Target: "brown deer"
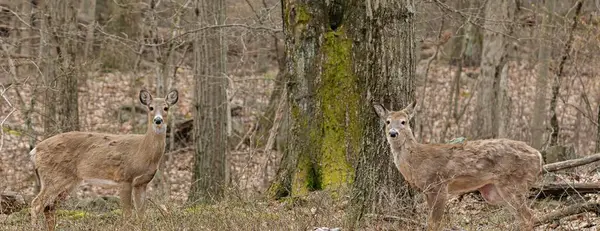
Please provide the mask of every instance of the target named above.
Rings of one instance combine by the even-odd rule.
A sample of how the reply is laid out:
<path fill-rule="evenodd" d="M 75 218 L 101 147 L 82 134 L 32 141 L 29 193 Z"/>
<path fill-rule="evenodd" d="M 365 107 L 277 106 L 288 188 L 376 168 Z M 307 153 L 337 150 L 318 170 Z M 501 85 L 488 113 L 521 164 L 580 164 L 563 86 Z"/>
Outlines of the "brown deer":
<path fill-rule="evenodd" d="M 533 230 L 534 216 L 526 201 L 530 187 L 542 173 L 542 158 L 539 152 L 523 142 L 506 139 L 494 139 L 469 141 L 459 144 L 422 144 L 418 143 L 412 133 L 409 123 L 415 112 L 416 101 L 402 110 L 398 111 L 390 111 L 381 105 L 374 105 L 375 110 L 385 125 L 386 138 L 391 148 L 395 165 L 410 185 L 419 189 L 425 194 L 429 209 L 428 230 L 439 230 L 449 195 L 457 195 L 478 190 L 488 204 L 507 206 L 515 216 L 520 223 L 521 230 Z"/>
<path fill-rule="evenodd" d="M 124 217 L 130 217 L 132 208 L 132 195 L 136 213 L 143 216 L 146 186 L 153 178 L 165 150 L 166 130 L 168 115 L 168 109 L 178 101 L 178 90 L 171 90 L 165 98 L 158 98 L 154 99 L 148 91 L 140 90 L 139 97 L 141 103 L 147 107 L 148 127 L 145 134 L 135 134 L 121 135 L 87 132 L 68 132 L 53 136 L 39 143 L 30 153 L 41 188 L 39 193 L 31 203 L 31 213 L 32 225 L 36 226 L 39 213 L 43 210 L 47 228 L 54 231 L 55 223 L 55 209 L 57 201 L 63 200 L 69 193 L 84 181 L 93 184 L 120 187 L 120 198 Z"/>

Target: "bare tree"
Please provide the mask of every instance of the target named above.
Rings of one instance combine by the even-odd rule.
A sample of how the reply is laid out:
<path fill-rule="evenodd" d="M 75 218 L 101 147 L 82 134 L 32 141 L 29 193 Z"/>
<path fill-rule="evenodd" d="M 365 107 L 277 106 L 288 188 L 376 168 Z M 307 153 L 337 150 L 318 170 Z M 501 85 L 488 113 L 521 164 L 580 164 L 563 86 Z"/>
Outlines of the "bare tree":
<path fill-rule="evenodd" d="M 197 33 L 193 43 L 194 51 L 194 65 L 195 85 L 194 98 L 195 102 L 194 135 L 196 146 L 194 161 L 192 184 L 189 196 L 189 202 L 208 202 L 220 199 L 224 193 L 226 180 L 227 130 L 227 97 L 226 56 L 226 45 L 223 40 L 224 36 L 219 26 L 224 24 L 225 16 L 225 6 L 223 0 L 197 0 L 194 4 L 194 11 L 200 27 L 211 26 L 215 27 Z"/>

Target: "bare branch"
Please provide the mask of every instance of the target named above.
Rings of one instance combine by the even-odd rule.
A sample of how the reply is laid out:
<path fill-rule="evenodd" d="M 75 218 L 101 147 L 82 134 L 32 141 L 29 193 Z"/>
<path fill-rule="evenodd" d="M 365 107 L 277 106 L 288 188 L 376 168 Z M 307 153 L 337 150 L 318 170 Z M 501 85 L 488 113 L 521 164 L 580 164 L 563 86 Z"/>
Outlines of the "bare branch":
<path fill-rule="evenodd" d="M 568 207 L 551 213 L 541 217 L 535 222 L 534 226 L 537 226 L 548 223 L 552 221 L 557 220 L 561 218 L 586 212 L 593 212 L 600 215 L 600 203 L 592 202 L 585 202 L 587 203 L 573 205 Z"/>
<path fill-rule="evenodd" d="M 548 164 L 547 164 L 543 166 L 544 172 L 552 172 L 571 168 L 576 167 L 598 161 L 600 160 L 600 153 L 590 155 L 586 157 L 577 159 L 570 160 Z"/>

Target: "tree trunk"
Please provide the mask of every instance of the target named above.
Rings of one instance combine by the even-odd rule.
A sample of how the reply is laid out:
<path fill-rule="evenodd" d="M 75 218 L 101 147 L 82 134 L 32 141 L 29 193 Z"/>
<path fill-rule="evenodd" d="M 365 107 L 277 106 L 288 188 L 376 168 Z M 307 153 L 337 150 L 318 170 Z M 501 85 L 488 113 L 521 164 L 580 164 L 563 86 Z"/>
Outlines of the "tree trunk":
<path fill-rule="evenodd" d="M 548 85 L 549 73 L 550 53 L 551 49 L 548 42 L 544 41 L 552 30 L 551 28 L 555 2 L 554 0 L 546 0 L 545 7 L 547 12 L 544 16 L 538 35 L 540 49 L 538 58 L 540 62 L 538 69 L 538 73 L 536 81 L 536 94 L 531 124 L 531 133 L 532 139 L 531 143 L 533 148 L 541 149 L 544 141 L 543 137 L 545 129 L 545 124 L 547 112 L 546 109 L 546 89 Z"/>
<path fill-rule="evenodd" d="M 457 66 L 460 62 L 462 66 L 469 67 L 480 65 L 482 52 L 483 29 L 470 22 L 478 22 L 477 18 L 482 16 L 482 6 L 483 2 L 470 0 L 460 0 L 458 1 L 454 1 L 455 9 L 461 12 L 464 12 L 468 15 L 473 15 L 468 18 L 463 18 L 464 26 L 460 26 L 458 29 L 457 35 L 451 40 L 452 46 L 447 46 L 450 56 L 450 63 Z"/>
<path fill-rule="evenodd" d="M 354 177 L 352 163 L 359 151 L 360 127 L 359 121 L 360 97 L 358 85 L 358 77 L 354 74 L 352 66 L 353 55 L 351 35 L 345 26 L 332 30 L 329 25 L 328 11 L 337 9 L 342 3 L 336 0 L 329 3 L 314 1 L 291 1 L 283 0 L 284 27 L 288 80 L 288 99 L 290 114 L 290 132 L 287 146 L 275 182 L 271 185 L 270 194 L 275 197 L 304 195 L 310 191 L 324 189 L 336 191 L 346 189 Z"/>
<path fill-rule="evenodd" d="M 73 2 L 66 0 L 58 0 L 56 1 L 42 1 L 43 6 L 40 15 L 42 15 L 40 27 L 40 55 L 39 57 L 43 67 L 42 71 L 44 75 L 44 83 L 48 88 L 45 95 L 44 132 L 47 137 L 56 133 L 79 130 L 78 97 L 78 82 L 75 63 L 77 47 L 77 37 L 72 37 L 76 32 L 76 10 Z"/>
<path fill-rule="evenodd" d="M 599 153 L 600 151 L 600 101 L 598 104 L 597 121 L 597 129 L 596 140 L 595 153 Z"/>
<path fill-rule="evenodd" d="M 486 1 L 485 10 L 485 21 L 484 26 L 486 29 L 484 33 L 483 48 L 481 60 L 481 72 L 479 85 L 477 91 L 476 115 L 471 132 L 473 139 L 505 137 L 508 118 L 508 111 L 507 80 L 507 57 L 510 40 L 505 36 L 512 33 L 513 24 L 506 25 L 507 22 L 511 22 L 514 17 L 514 10 L 515 6 L 512 1 L 506 0 L 499 0 L 497 1 Z"/>
<path fill-rule="evenodd" d="M 192 184 L 189 196 L 189 201 L 194 203 L 199 202 L 212 202 L 221 198 L 225 189 L 227 166 L 226 160 L 227 148 L 227 97 L 226 90 L 227 86 L 226 71 L 226 47 L 221 29 L 217 27 L 196 34 L 196 38 L 193 45 L 194 46 L 195 104 L 194 135 L 196 147 L 194 161 Z M 225 18 L 225 6 L 223 0 L 196 0 L 195 5 L 195 14 L 200 27 L 220 25 L 224 24 Z"/>
<path fill-rule="evenodd" d="M 78 97 L 78 76 L 76 61 L 78 39 L 77 35 L 77 10 L 74 2 L 69 0 L 57 0 L 52 2 L 54 3 L 51 15 L 51 26 L 53 41 L 53 45 L 57 55 L 56 74 L 59 91 L 57 106 L 58 120 L 61 132 L 74 131 L 79 130 Z"/>
<path fill-rule="evenodd" d="M 352 52 L 355 58 L 354 71 L 361 81 L 359 85 L 361 90 L 360 118 L 362 118 L 361 135 L 362 139 L 356 171 L 356 175 L 351 198 L 352 209 L 349 218 L 355 225 L 365 213 L 384 213 L 403 217 L 411 216 L 414 208 L 414 191 L 410 189 L 393 163 L 389 146 L 385 138 L 382 123 L 373 110 L 372 103 L 380 103 L 393 110 L 399 110 L 415 100 L 416 55 L 415 50 L 415 6 L 413 0 L 404 0 L 400 1 L 391 1 L 373 2 L 353 1 L 353 6 L 357 8 L 349 19 L 348 25 L 353 25 L 352 35 L 355 41 L 361 41 Z"/>
<path fill-rule="evenodd" d="M 372 3 L 359 0 L 347 1 L 332 1 L 328 3 L 314 1 L 283 1 L 283 7 L 288 81 L 288 99 L 290 111 L 290 127 L 289 144 L 285 151 L 275 180 L 270 188 L 270 196 L 275 197 L 304 195 L 309 191 L 323 189 L 341 192 L 352 183 L 353 202 L 360 214 L 374 207 L 388 205 L 394 206 L 396 202 L 410 201 L 412 197 L 404 197 L 406 191 L 401 176 L 392 163 L 389 149 L 381 129 L 381 125 L 372 109 L 373 102 L 381 102 L 394 109 L 399 109 L 414 98 L 415 47 L 414 38 L 414 6 L 411 0 L 385 3 Z"/>

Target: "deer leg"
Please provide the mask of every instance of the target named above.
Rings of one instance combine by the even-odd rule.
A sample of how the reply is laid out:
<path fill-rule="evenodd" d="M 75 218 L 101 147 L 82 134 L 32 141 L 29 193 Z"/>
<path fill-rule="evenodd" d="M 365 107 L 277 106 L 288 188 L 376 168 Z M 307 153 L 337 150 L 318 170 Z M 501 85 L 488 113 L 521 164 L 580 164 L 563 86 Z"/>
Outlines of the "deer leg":
<path fill-rule="evenodd" d="M 32 200 L 31 204 L 31 208 L 30 212 L 31 216 L 31 224 L 33 228 L 37 228 L 38 222 L 39 217 L 38 216 L 42 210 L 45 206 L 45 201 L 47 189 L 42 183 L 40 190 L 40 191 L 36 197 Z"/>
<path fill-rule="evenodd" d="M 38 214 L 43 211 L 44 217 L 46 221 L 46 224 L 49 230 L 53 230 L 56 223 L 55 212 L 55 208 L 57 204 L 56 200 L 64 200 L 70 191 L 78 184 L 78 180 L 68 176 L 64 174 L 55 174 L 52 182 L 43 182 L 40 192 L 32 202 L 31 217 L 32 215 L 32 225 L 36 226 L 37 224 Z"/>
<path fill-rule="evenodd" d="M 133 201 L 136 212 L 138 216 L 138 217 L 143 218 L 145 209 L 145 196 L 147 185 L 148 184 L 143 184 L 145 185 L 138 185 L 133 188 Z"/>
<path fill-rule="evenodd" d="M 131 215 L 132 205 L 132 187 L 130 182 L 125 182 L 121 184 L 120 196 L 121 204 L 123 212 L 123 217 L 128 219 Z"/>
<path fill-rule="evenodd" d="M 443 216 L 447 199 L 447 187 L 442 187 L 440 188 L 435 188 L 430 191 L 426 192 L 426 198 L 428 206 L 430 210 L 429 218 L 428 219 L 427 230 L 435 231 L 440 230 Z"/>
<path fill-rule="evenodd" d="M 44 215 L 46 222 L 46 227 L 47 227 L 49 231 L 53 231 L 55 229 L 56 223 L 56 207 L 58 203 L 56 201 L 51 204 L 44 207 Z"/>
<path fill-rule="evenodd" d="M 517 220 L 520 221 L 521 230 L 533 230 L 533 223 L 535 222 L 535 218 L 533 212 L 529 207 L 526 194 L 514 193 L 524 191 L 516 189 L 514 187 L 505 187 L 498 190 L 504 201 L 506 206 L 509 208 Z"/>

